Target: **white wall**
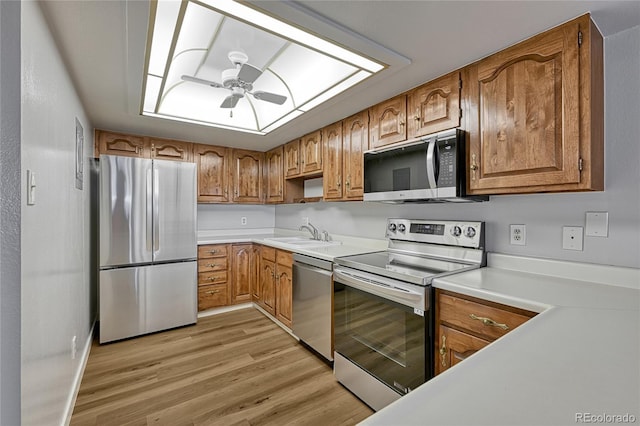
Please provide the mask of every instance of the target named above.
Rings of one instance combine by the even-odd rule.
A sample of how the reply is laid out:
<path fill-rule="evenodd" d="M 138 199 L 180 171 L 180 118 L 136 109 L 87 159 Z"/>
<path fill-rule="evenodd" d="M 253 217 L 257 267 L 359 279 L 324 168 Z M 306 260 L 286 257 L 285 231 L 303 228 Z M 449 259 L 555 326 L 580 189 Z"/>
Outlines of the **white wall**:
<path fill-rule="evenodd" d="M 378 203 L 320 203 L 300 205 L 285 205 L 276 207 L 276 228 L 297 228 L 301 223 L 301 217 L 308 217 L 313 224 L 332 233 L 338 234 L 384 238 L 385 218 L 394 217 L 465 220 L 482 220 L 486 222 L 487 234 L 486 243 L 488 251 L 520 255 L 635 267 L 640 267 L 640 109 L 640 26 L 605 38 L 605 156 L 605 192 L 493 196 L 487 203 L 457 205 L 432 204 L 410 205 L 389 205 Z M 562 226 L 584 226 L 586 211 L 609 211 L 609 238 L 585 237 L 583 251 L 568 251 L 561 248 Z M 526 224 L 527 243 L 524 247 L 510 245 L 508 237 L 509 224 Z"/>
<path fill-rule="evenodd" d="M 89 283 L 89 199 L 87 158 L 93 146 L 93 129 L 86 115 L 36 2 L 22 2 L 22 188 L 26 188 L 26 169 L 36 173 L 36 205 L 27 206 L 24 197 L 22 201 L 22 378 L 22 425 L 64 424 L 66 417 L 66 408 L 74 388 L 74 380 L 81 366 L 82 352 L 88 340 L 91 326 L 95 313 L 90 303 L 91 291 Z M 84 128 L 85 185 L 83 190 L 75 189 L 75 122 L 76 116 Z M 76 335 L 78 351 L 76 358 L 72 359 L 72 337 Z"/>
<path fill-rule="evenodd" d="M 216 204 L 198 204 L 198 230 L 216 230 L 239 229 L 273 228 L 275 225 L 275 207 L 271 205 L 250 205 L 236 204 L 232 205 Z M 247 217 L 247 225 L 241 225 L 241 217 Z"/>
<path fill-rule="evenodd" d="M 0 2 L 0 425 L 16 425 L 20 423 L 20 275 L 20 91 L 20 2 Z"/>

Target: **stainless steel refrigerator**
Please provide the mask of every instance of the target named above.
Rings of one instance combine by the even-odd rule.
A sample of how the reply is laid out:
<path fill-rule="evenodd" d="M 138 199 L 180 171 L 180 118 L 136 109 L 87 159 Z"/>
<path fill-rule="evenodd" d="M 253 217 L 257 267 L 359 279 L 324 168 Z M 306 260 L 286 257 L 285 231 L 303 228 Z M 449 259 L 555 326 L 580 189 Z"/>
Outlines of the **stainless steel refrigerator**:
<path fill-rule="evenodd" d="M 188 163 L 104 155 L 100 157 L 99 211 L 100 233 L 99 311 L 100 325 L 100 343 L 112 341 L 194 323 L 197 319 L 196 164 Z"/>

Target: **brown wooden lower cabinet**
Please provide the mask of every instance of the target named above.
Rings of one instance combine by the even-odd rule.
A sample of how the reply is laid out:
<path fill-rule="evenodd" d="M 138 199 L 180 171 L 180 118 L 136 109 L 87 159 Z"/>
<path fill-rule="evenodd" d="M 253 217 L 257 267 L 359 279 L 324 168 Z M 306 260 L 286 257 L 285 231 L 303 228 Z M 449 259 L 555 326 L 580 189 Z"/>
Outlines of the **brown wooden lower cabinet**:
<path fill-rule="evenodd" d="M 260 281 L 259 295 L 257 302 L 264 310 L 277 319 L 284 325 L 290 328 L 292 327 L 292 253 L 283 250 L 279 250 L 265 246 L 261 246 L 261 253 Z"/>
<path fill-rule="evenodd" d="M 231 254 L 232 258 L 231 261 L 232 269 L 231 274 L 232 278 L 231 283 L 231 303 L 234 304 L 248 302 L 252 301 L 252 289 L 257 287 L 257 277 L 258 279 L 256 264 L 258 260 L 255 255 L 254 244 L 236 244 L 232 245 Z"/>
<path fill-rule="evenodd" d="M 198 310 L 201 311 L 230 304 L 228 255 L 230 248 L 230 244 L 217 244 L 215 245 L 202 245 L 198 247 Z"/>
<path fill-rule="evenodd" d="M 436 375 L 457 364 L 495 340 L 521 325 L 538 313 L 533 312 L 439 289 L 436 289 L 436 338 L 434 348 L 434 370 Z"/>

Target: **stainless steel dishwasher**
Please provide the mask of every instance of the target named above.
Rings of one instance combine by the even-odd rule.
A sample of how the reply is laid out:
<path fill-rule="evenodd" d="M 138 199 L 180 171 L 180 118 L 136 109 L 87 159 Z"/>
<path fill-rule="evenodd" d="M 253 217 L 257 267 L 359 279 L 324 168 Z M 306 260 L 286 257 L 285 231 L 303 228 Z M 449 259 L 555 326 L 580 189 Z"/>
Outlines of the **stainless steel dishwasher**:
<path fill-rule="evenodd" d="M 333 289 L 332 272 L 333 266 L 332 262 L 304 255 L 293 254 L 293 319 L 292 324 L 293 332 L 300 340 L 329 361 L 333 361 Z"/>

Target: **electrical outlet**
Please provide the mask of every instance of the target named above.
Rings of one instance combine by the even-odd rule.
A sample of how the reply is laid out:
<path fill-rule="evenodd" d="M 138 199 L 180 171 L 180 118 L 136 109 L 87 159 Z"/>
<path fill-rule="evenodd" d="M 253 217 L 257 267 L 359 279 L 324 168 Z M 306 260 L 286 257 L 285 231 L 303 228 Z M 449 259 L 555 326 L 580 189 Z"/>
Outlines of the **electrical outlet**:
<path fill-rule="evenodd" d="M 77 336 L 73 336 L 72 338 L 71 345 L 71 358 L 74 359 L 76 358 L 77 352 Z"/>
<path fill-rule="evenodd" d="M 523 224 L 511 224 L 510 227 L 510 245 L 526 245 L 526 226 Z"/>
<path fill-rule="evenodd" d="M 241 225 L 247 225 L 247 217 L 241 217 Z"/>
<path fill-rule="evenodd" d="M 583 227 L 572 227 L 566 226 L 563 227 L 562 242 L 562 248 L 566 250 L 570 250 L 583 251 Z"/>

